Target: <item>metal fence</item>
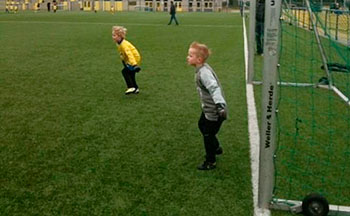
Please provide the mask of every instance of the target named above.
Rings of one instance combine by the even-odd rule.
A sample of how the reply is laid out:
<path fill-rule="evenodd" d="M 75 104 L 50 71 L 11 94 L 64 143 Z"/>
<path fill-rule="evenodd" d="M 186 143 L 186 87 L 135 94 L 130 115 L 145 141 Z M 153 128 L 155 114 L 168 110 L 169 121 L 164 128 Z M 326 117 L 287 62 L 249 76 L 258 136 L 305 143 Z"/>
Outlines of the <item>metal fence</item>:
<path fill-rule="evenodd" d="M 319 22 L 316 23 L 316 27 L 317 27 L 321 35 L 325 36 L 329 36 L 333 39 L 338 41 L 344 44 L 349 45 L 349 14 L 349 10 L 342 10 L 323 8 L 313 12 L 318 16 Z M 285 9 L 290 11 L 293 16 L 289 17 L 284 16 L 283 19 L 291 24 L 297 25 L 297 26 L 305 29 L 312 30 L 312 26 L 309 14 L 306 7 L 290 7 Z"/>

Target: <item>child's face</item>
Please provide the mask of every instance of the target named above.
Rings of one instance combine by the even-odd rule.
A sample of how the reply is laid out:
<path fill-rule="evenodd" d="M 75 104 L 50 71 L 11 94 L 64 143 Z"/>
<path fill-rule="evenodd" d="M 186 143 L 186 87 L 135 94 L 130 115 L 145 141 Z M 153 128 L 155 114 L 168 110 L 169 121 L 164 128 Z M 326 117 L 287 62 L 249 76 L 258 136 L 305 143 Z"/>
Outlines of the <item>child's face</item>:
<path fill-rule="evenodd" d="M 195 49 L 191 48 L 189 48 L 188 53 L 187 59 L 187 63 L 192 66 L 196 66 L 201 64 L 202 63 L 202 59 L 195 54 Z"/>
<path fill-rule="evenodd" d="M 118 43 L 122 40 L 122 37 L 121 37 L 117 34 L 114 32 L 113 31 L 112 36 L 113 40 Z"/>

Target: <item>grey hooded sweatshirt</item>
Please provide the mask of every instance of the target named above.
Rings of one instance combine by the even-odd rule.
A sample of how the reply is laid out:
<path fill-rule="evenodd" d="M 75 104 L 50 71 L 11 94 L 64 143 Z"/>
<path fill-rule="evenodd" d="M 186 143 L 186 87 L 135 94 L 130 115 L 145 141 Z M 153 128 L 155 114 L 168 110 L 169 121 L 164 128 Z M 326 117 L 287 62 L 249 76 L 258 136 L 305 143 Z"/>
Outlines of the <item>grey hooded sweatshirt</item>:
<path fill-rule="evenodd" d="M 219 117 L 217 108 L 216 104 L 224 104 L 226 113 L 227 112 L 227 108 L 222 89 L 220 82 L 216 74 L 212 68 L 205 62 L 202 66 L 196 69 L 195 78 L 197 88 L 200 98 L 202 110 L 205 115 L 206 119 L 213 121 L 217 121 Z"/>

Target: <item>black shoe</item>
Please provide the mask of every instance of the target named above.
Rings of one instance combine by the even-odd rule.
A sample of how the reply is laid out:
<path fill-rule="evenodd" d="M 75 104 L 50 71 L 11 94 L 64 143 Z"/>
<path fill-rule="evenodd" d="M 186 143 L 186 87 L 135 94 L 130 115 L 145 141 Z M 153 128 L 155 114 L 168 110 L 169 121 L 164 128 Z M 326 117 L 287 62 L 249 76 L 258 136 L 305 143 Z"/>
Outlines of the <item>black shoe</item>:
<path fill-rule="evenodd" d="M 223 154 L 223 151 L 222 147 L 219 147 L 217 148 L 215 153 L 217 154 L 215 155 L 219 155 Z"/>
<path fill-rule="evenodd" d="M 216 168 L 216 164 L 215 162 L 213 163 L 205 161 L 204 160 L 203 164 L 200 165 L 196 168 L 199 170 L 211 170 Z"/>

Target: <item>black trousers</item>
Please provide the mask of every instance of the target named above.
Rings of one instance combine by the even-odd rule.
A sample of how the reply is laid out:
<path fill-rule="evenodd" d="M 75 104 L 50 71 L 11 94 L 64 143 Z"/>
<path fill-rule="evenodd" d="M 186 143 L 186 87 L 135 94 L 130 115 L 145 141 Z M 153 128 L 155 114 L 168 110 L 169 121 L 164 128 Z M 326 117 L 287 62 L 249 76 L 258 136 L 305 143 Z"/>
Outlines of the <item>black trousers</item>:
<path fill-rule="evenodd" d="M 171 24 L 174 19 L 177 26 L 178 24 L 178 22 L 175 16 L 175 14 L 171 14 L 171 16 L 170 20 L 168 24 L 169 26 Z"/>
<path fill-rule="evenodd" d="M 127 85 L 127 88 L 132 88 L 132 87 L 137 89 L 138 88 L 138 84 L 137 86 L 135 75 L 136 77 L 136 72 L 134 71 L 129 70 L 126 66 L 125 66 L 122 71 L 123 76 Z"/>
<path fill-rule="evenodd" d="M 258 54 L 262 54 L 263 52 L 264 36 L 264 23 L 262 22 L 257 22 L 256 25 L 255 34 L 256 32 L 256 38 L 257 52 Z"/>
<path fill-rule="evenodd" d="M 204 140 L 204 145 L 206 153 L 206 161 L 213 163 L 216 162 L 216 151 L 220 145 L 218 139 L 216 138 L 216 134 L 217 134 L 222 124 L 223 120 L 224 119 L 220 119 L 217 121 L 211 121 L 207 119 L 206 118 L 203 112 L 202 113 L 198 122 L 198 126 L 203 136 Z"/>

